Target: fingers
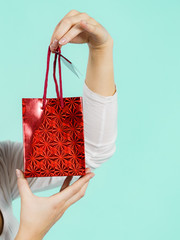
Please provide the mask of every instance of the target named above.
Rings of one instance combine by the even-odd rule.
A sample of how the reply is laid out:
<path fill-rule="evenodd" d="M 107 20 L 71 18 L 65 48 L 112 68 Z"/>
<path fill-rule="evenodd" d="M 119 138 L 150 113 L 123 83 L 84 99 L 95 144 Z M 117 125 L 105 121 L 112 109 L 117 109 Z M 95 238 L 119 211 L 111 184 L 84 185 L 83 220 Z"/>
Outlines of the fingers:
<path fill-rule="evenodd" d="M 73 16 L 78 14 L 79 13 L 78 11 L 73 9 L 74 10 L 72 10 L 65 15 L 63 19 L 59 22 L 55 28 L 55 29 L 51 38 L 50 44 L 50 48 L 53 53 L 58 47 L 59 46 L 58 39 L 57 40 L 54 36 L 58 29 L 60 24 L 61 24 L 62 20 L 66 18 L 67 17 Z"/>
<path fill-rule="evenodd" d="M 65 179 L 63 184 L 60 190 L 60 192 L 64 190 L 67 186 L 69 186 L 70 183 L 73 177 L 74 176 L 67 176 L 66 179 Z"/>
<path fill-rule="evenodd" d="M 85 20 L 92 19 L 87 15 L 89 14 L 84 13 L 80 13 L 73 10 L 71 13 L 69 13 L 59 22 L 54 31 L 50 42 L 50 47 L 51 51 L 55 51 L 60 43 L 57 42 L 75 25 L 79 23 L 80 23 L 81 20 Z M 65 43 L 65 42 L 66 41 L 62 42 Z M 82 29 L 81 30 L 82 32 Z"/>
<path fill-rule="evenodd" d="M 85 170 L 86 174 L 91 172 L 91 169 L 90 168 L 86 168 Z M 80 176 L 80 178 L 79 179 L 83 177 L 83 176 L 84 175 Z"/>
<path fill-rule="evenodd" d="M 74 9 L 73 9 L 67 13 L 64 17 L 64 18 L 67 17 L 75 15 L 79 13 L 80 13 L 80 12 Z"/>
<path fill-rule="evenodd" d="M 66 209 L 73 204 L 79 200 L 83 197 L 84 197 L 85 193 L 89 183 L 89 181 L 85 183 L 79 192 L 78 192 L 68 200 L 66 202 L 64 208 L 65 206 L 65 210 Z"/>
<path fill-rule="evenodd" d="M 94 177 L 95 174 L 91 172 L 88 172 L 87 174 L 82 177 L 81 177 L 75 182 L 71 185 L 67 187 L 62 191 L 53 195 L 54 199 L 58 201 L 59 202 L 63 200 L 66 201 L 68 200 L 73 196 L 78 193 L 85 184 L 93 177 Z"/>
<path fill-rule="evenodd" d="M 86 175 L 79 179 L 74 183 L 70 186 L 65 189 L 64 190 L 62 193 L 64 195 L 60 196 L 66 200 L 66 201 L 73 196 L 78 193 L 81 189 L 95 174 L 93 173 L 87 173 Z"/>
<path fill-rule="evenodd" d="M 91 37 L 93 37 L 98 43 L 98 37 L 100 40 L 102 35 L 101 30 L 98 25 L 92 24 L 87 20 L 82 20 L 73 27 L 60 39 L 59 43 L 61 46 L 67 44 L 69 42 L 73 43 L 77 41 L 77 39 L 75 39 L 80 33 L 84 32 L 88 33 L 89 36 L 87 36 L 86 40 L 82 41 L 78 40 L 78 42 L 85 43 L 83 42 L 88 42 L 88 38 Z M 58 45 L 58 41 L 56 40 L 55 41 Z"/>
<path fill-rule="evenodd" d="M 65 204 L 64 208 L 66 209 L 74 203 L 80 199 L 84 196 L 89 183 L 89 182 L 90 181 L 86 182 L 80 190 L 79 192 L 78 192 L 68 200 L 65 202 Z M 86 173 L 92 172 L 91 171 L 91 169 L 90 168 L 86 168 Z M 84 176 L 79 177 L 81 178 Z"/>
<path fill-rule="evenodd" d="M 17 183 L 19 191 L 19 193 L 22 199 L 30 195 L 32 195 L 32 193 L 27 181 L 24 177 L 24 175 L 22 171 L 18 169 L 16 169 Z"/>
<path fill-rule="evenodd" d="M 62 45 L 67 44 L 69 42 L 78 35 L 85 30 L 82 28 L 81 29 L 81 25 L 79 23 L 77 24 L 68 31 L 63 37 L 63 38 L 60 39 L 59 44 Z"/>
<path fill-rule="evenodd" d="M 60 22 L 59 26 L 54 34 L 54 39 L 60 39 L 69 29 L 70 31 L 70 28 L 77 24 L 82 20 L 85 19 L 83 20 L 88 20 L 90 17 L 85 13 L 80 13 L 78 14 L 73 16 L 67 17 L 62 19 L 61 24 Z"/>

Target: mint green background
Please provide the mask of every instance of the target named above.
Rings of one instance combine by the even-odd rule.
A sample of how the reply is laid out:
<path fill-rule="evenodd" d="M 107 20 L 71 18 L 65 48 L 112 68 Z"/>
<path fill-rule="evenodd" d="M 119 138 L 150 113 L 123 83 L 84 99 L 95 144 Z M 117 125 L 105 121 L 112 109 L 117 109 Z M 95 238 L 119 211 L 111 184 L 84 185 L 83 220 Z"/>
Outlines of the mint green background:
<path fill-rule="evenodd" d="M 180 234 L 180 136 L 180 70 L 180 2 L 175 0 L 129 1 L 125 0 L 107 1 L 65 1 L 24 1 L 1 1 L 0 12 L 0 27 L 1 31 L 0 46 L 0 102 L 1 116 L 0 121 L 1 131 L 0 140 L 7 140 L 22 141 L 21 102 L 21 97 L 42 97 L 45 71 L 47 47 L 56 24 L 72 9 L 87 13 L 101 23 L 109 32 L 114 40 L 114 72 L 118 93 L 118 129 L 117 150 L 113 157 L 100 168 L 95 171 L 96 175 L 89 185 L 85 197 L 69 208 L 62 218 L 53 226 L 44 239 L 100 239 L 107 240 L 111 239 L 134 240 L 180 240 Z M 79 45 L 67 44 L 62 50 L 65 56 L 69 58 L 79 69 L 84 75 L 79 79 L 63 66 L 63 82 L 64 96 L 81 96 L 88 58 L 88 45 Z M 56 96 L 52 76 L 49 80 L 48 97 Z M 19 198 L 13 205 L 15 214 L 19 219 L 20 205 Z M 58 188 L 38 194 L 47 196 L 58 191 Z"/>

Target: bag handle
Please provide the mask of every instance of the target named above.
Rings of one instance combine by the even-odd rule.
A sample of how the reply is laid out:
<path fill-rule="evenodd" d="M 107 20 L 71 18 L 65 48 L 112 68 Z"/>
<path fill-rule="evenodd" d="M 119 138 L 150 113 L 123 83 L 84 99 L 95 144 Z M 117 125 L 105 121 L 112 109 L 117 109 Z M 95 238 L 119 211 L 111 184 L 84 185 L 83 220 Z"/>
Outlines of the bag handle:
<path fill-rule="evenodd" d="M 58 52 L 55 52 L 55 54 L 53 66 L 53 76 L 55 84 L 56 94 L 57 94 L 57 98 L 60 99 L 61 103 L 61 107 L 63 108 L 64 107 L 63 96 L 62 85 L 61 68 L 61 64 L 60 57 L 62 56 L 61 54 L 61 50 L 59 46 Z M 45 79 L 44 89 L 43 100 L 43 104 L 42 109 L 46 108 L 45 107 L 46 98 L 47 94 L 48 79 L 49 69 L 50 61 L 50 57 L 51 53 L 50 46 L 48 48 L 47 61 L 47 65 Z M 60 95 L 59 93 L 57 81 L 56 76 L 56 67 L 57 53 L 58 55 L 58 61 L 59 73 L 60 89 Z M 68 59 L 65 60 L 69 61 Z"/>
<path fill-rule="evenodd" d="M 57 97 L 60 98 L 58 87 L 58 85 L 56 77 L 56 67 L 57 53 L 55 53 L 53 65 L 53 76 L 55 84 L 56 94 L 57 92 Z"/>
<path fill-rule="evenodd" d="M 58 60 L 59 74 L 59 78 L 60 90 L 60 94 L 61 98 L 60 96 L 61 106 L 63 109 L 64 105 L 63 98 L 62 83 L 61 68 L 61 61 L 60 57 L 63 56 L 61 54 L 61 50 L 59 46 L 58 50 L 59 52 L 58 56 Z"/>

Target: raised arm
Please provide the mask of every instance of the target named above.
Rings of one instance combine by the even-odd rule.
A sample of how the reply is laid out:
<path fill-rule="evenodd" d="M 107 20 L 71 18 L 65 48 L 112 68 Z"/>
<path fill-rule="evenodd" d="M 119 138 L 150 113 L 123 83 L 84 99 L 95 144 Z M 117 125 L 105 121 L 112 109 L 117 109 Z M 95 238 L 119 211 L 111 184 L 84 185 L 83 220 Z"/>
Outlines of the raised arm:
<path fill-rule="evenodd" d="M 100 46 L 94 47 L 89 44 L 89 55 L 87 68 L 86 77 L 85 81 L 88 87 L 94 92 L 103 96 L 111 96 L 115 94 L 116 90 L 116 86 L 114 81 L 113 60 L 113 40 L 108 34 L 108 37 L 107 42 L 103 44 Z"/>
<path fill-rule="evenodd" d="M 50 43 L 51 52 L 55 52 L 59 46 L 61 47 L 68 43 L 87 43 L 89 48 L 89 55 L 86 76 L 84 87 L 84 98 L 83 103 L 85 136 L 86 160 L 86 165 L 92 169 L 99 167 L 104 162 L 108 160 L 114 153 L 116 149 L 117 125 L 117 113 L 118 109 L 117 102 L 117 89 L 114 81 L 113 62 L 113 39 L 104 27 L 86 13 L 82 13 L 72 9 L 68 14 L 65 15 L 63 19 L 59 22 L 54 31 Z"/>

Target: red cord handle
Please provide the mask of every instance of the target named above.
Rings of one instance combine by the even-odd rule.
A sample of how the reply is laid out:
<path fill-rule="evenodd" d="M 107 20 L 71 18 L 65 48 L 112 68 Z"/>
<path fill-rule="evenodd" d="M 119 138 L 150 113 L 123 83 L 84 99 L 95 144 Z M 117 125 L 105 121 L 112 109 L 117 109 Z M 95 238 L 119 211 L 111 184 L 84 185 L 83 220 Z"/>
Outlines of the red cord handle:
<path fill-rule="evenodd" d="M 57 92 L 57 97 L 60 98 L 58 87 L 58 85 L 56 77 L 56 67 L 57 53 L 55 53 L 53 65 L 53 76 L 55 84 L 56 94 Z"/>
<path fill-rule="evenodd" d="M 56 94 L 57 94 L 57 98 L 60 99 L 61 103 L 61 107 L 63 108 L 64 107 L 63 96 L 62 85 L 61 68 L 61 64 L 60 57 L 62 56 L 61 54 L 61 50 L 59 46 L 58 53 L 56 52 L 54 57 L 53 70 L 53 76 L 55 84 Z M 47 64 L 45 80 L 44 89 L 43 100 L 43 104 L 42 109 L 46 108 L 45 107 L 46 98 L 47 94 L 48 79 L 49 69 L 50 61 L 50 57 L 51 53 L 50 46 L 48 48 L 47 60 Z M 58 55 L 58 59 L 59 75 L 60 89 L 60 93 L 59 95 L 58 85 L 56 77 L 56 67 L 57 53 Z M 69 61 L 68 58 L 67 61 Z"/>

